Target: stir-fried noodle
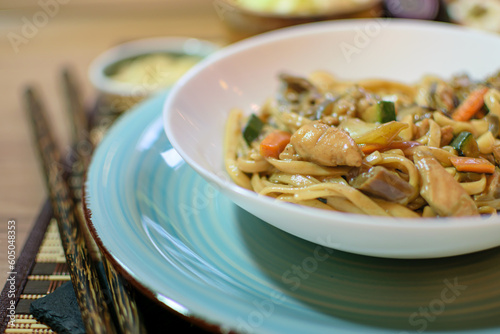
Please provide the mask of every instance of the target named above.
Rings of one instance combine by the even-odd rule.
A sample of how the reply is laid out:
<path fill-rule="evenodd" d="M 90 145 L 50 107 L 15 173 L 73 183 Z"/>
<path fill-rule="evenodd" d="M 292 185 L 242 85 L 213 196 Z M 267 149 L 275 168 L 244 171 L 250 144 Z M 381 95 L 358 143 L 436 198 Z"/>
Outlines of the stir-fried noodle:
<path fill-rule="evenodd" d="M 307 79 L 284 74 L 279 77 L 281 86 L 275 97 L 267 100 L 256 115 L 245 116 L 241 110 L 235 109 L 230 112 L 226 125 L 224 147 L 226 168 L 233 181 L 240 186 L 280 200 L 318 208 L 369 215 L 404 217 L 470 216 L 484 214 L 496 214 L 500 206 L 500 142 L 498 138 L 500 125 L 500 73 L 481 82 L 474 81 L 466 75 L 459 75 L 447 80 L 433 76 L 426 76 L 413 85 L 384 80 L 342 81 L 325 72 L 314 72 Z"/>

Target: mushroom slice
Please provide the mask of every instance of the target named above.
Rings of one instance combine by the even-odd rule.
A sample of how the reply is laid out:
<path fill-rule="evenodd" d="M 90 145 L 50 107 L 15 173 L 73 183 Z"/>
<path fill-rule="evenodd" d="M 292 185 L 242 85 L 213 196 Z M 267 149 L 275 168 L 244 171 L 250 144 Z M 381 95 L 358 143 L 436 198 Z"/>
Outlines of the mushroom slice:
<path fill-rule="evenodd" d="M 409 198 L 415 193 L 416 189 L 406 181 L 386 168 L 381 166 L 376 166 L 371 168 L 366 172 L 362 173 L 356 177 L 350 182 L 351 186 L 358 189 L 363 192 L 391 202 L 394 202 L 404 204 L 408 203 Z"/>

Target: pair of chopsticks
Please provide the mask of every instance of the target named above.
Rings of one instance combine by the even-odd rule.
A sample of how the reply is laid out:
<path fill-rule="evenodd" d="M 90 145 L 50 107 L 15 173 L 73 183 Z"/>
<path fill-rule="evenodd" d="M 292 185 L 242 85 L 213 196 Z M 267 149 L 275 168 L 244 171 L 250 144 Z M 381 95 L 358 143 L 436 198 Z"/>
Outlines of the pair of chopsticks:
<path fill-rule="evenodd" d="M 91 149 L 89 138 L 89 122 L 75 83 L 68 69 L 62 72 L 62 79 L 67 107 L 72 125 L 73 148 L 68 160 L 64 160 L 55 140 L 39 96 L 34 87 L 27 87 L 25 94 L 25 100 L 28 116 L 31 121 L 34 137 L 54 215 L 57 221 L 68 269 L 80 309 L 84 325 L 87 333 L 142 333 L 146 332 L 134 301 L 122 284 L 122 280 L 107 260 L 100 256 L 86 225 L 81 205 L 82 188 L 85 170 L 90 154 L 89 149 L 83 154 L 78 151 L 84 148 Z"/>

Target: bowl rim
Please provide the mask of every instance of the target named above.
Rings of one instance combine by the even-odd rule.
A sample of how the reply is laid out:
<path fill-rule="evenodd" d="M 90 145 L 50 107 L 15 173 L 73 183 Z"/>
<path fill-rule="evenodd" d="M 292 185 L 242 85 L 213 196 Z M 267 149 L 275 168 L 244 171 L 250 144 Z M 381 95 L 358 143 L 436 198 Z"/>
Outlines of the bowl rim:
<path fill-rule="evenodd" d="M 232 44 L 222 49 L 210 58 L 202 60 L 186 73 L 174 86 L 164 103 L 162 116 L 165 133 L 175 149 L 188 164 L 211 184 L 226 190 L 232 195 L 239 197 L 244 196 L 255 202 L 267 207 L 284 210 L 303 215 L 305 213 L 312 218 L 327 219 L 329 215 L 333 215 L 343 224 L 357 224 L 359 228 L 377 226 L 388 228 L 404 229 L 409 232 L 414 231 L 431 229 L 436 231 L 441 230 L 445 231 L 458 228 L 473 229 L 480 227 L 498 225 L 500 221 L 500 216 L 494 217 L 450 217 L 428 218 L 405 218 L 381 217 L 339 212 L 332 212 L 280 201 L 274 199 L 237 186 L 225 175 L 225 179 L 203 168 L 190 156 L 183 149 L 176 137 L 172 135 L 170 117 L 174 114 L 172 110 L 177 98 L 185 86 L 201 72 L 209 68 L 212 72 L 217 64 L 227 58 L 258 46 L 269 44 L 282 39 L 291 38 L 328 31 L 334 32 L 354 29 L 368 23 L 372 23 L 377 19 L 350 19 L 310 23 L 279 29 L 252 37 Z M 459 32 L 467 34 L 480 35 L 500 40 L 500 36 L 490 32 L 443 22 L 426 21 L 407 19 L 390 19 L 390 24 L 384 25 L 384 29 L 400 30 L 409 29 L 440 31 L 454 33 Z M 267 97 L 263 96 L 263 101 Z"/>
<path fill-rule="evenodd" d="M 106 50 L 100 54 L 90 63 L 87 73 L 89 79 L 92 85 L 101 92 L 106 94 L 133 97 L 143 97 L 155 91 L 147 89 L 136 91 L 137 85 L 130 83 L 120 82 L 112 79 L 104 73 L 108 67 L 128 59 L 153 53 L 173 53 L 197 56 L 204 58 L 220 49 L 220 46 L 213 42 L 207 40 L 184 36 L 162 36 L 138 39 L 116 45 Z M 159 87 L 158 90 L 162 90 L 171 86 Z"/>

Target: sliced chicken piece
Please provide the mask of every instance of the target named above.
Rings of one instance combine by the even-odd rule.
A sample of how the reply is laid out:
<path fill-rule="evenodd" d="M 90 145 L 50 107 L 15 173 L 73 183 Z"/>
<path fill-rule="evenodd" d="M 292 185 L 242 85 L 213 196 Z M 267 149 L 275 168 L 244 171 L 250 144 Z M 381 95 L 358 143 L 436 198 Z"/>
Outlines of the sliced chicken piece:
<path fill-rule="evenodd" d="M 289 143 L 281 153 L 280 152 L 279 159 L 282 160 L 288 160 L 299 161 L 300 159 L 300 157 L 296 152 L 292 144 Z"/>
<path fill-rule="evenodd" d="M 343 165 L 359 167 L 362 162 L 363 154 L 358 146 L 346 131 L 328 125 L 320 121 L 314 121 L 299 128 L 291 137 L 290 143 L 298 154 L 306 160 L 320 165 L 332 167 Z"/>
<path fill-rule="evenodd" d="M 421 176 L 422 184 L 420 192 L 421 196 L 425 199 L 434 211 L 440 216 L 475 216 L 479 214 L 476 204 L 459 183 L 445 169 L 437 160 L 426 152 L 416 151 L 414 155 L 414 162 Z"/>

